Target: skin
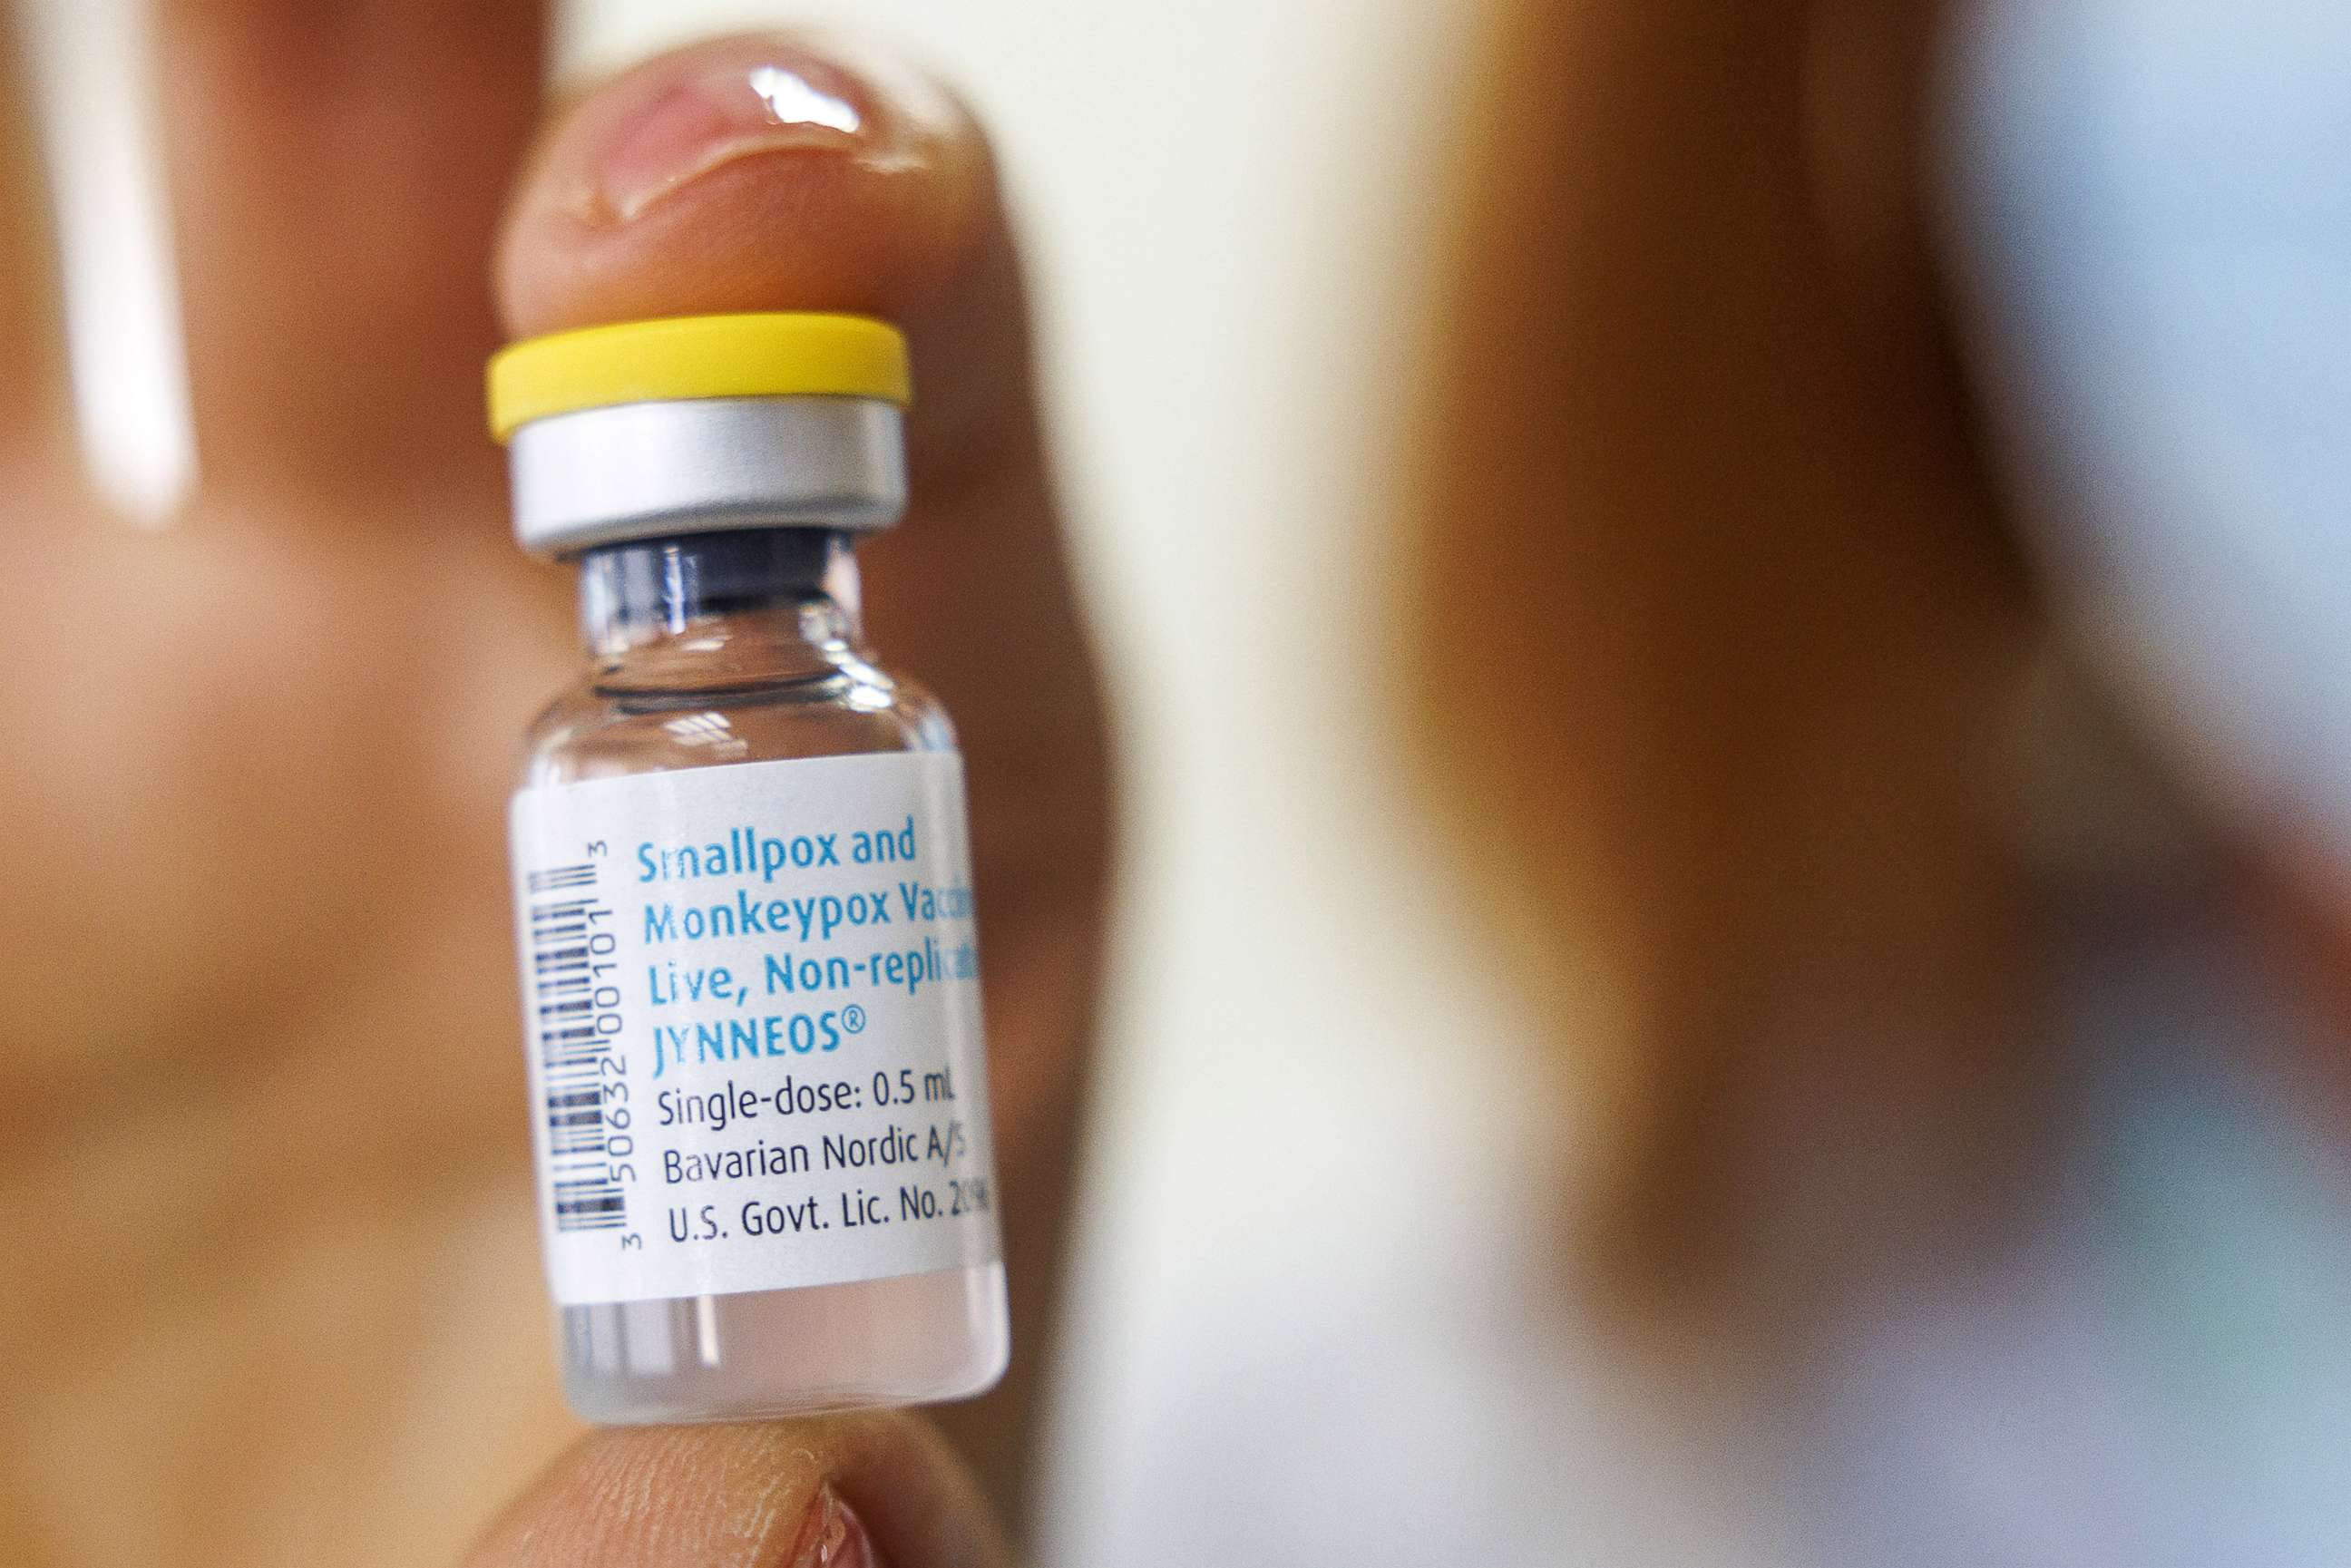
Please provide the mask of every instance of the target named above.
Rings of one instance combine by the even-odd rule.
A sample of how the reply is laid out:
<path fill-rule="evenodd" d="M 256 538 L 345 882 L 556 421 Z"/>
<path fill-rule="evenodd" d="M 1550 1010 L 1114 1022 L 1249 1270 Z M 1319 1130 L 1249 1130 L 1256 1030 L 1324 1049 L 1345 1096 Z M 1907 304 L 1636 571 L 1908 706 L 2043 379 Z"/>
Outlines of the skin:
<path fill-rule="evenodd" d="M 107 1561 L 402 1563 L 445 1560 L 496 1514 L 474 1565 L 789 1562 L 826 1489 L 863 1521 L 880 1559 L 903 1565 L 996 1563 L 1017 1499 L 1049 1328 L 1101 935 L 1108 800 L 1102 706 L 1063 558 L 1035 418 L 1018 266 L 983 139 L 959 108 L 892 63 L 780 37 L 722 41 L 654 60 L 537 124 L 541 17 L 528 5 L 164 0 L 158 54 L 203 467 L 202 491 L 164 532 L 137 532 L 89 498 L 70 446 L 37 190 L 19 134 L 0 278 L 0 570 L 14 591 L 0 638 L 0 937 L 14 1001 L 0 1028 L 0 1560 L 31 1568 Z M 914 515 L 865 553 L 870 635 L 956 715 L 970 761 L 977 884 L 987 891 L 988 1021 L 1016 1325 L 1016 1369 L 998 1394 L 929 1419 L 890 1416 L 580 1437 L 555 1395 L 532 1216 L 501 827 L 517 736 L 578 669 L 569 573 L 526 561 L 507 538 L 501 460 L 480 426 L 480 363 L 505 337 L 651 315 L 764 308 L 866 310 L 904 324 L 915 348 Z M 865 104 L 872 131 L 697 162 L 692 137 L 637 135 L 674 86 L 757 57 L 820 77 Z M 598 194 L 616 162 L 642 187 L 649 157 L 682 172 L 627 216 Z"/>

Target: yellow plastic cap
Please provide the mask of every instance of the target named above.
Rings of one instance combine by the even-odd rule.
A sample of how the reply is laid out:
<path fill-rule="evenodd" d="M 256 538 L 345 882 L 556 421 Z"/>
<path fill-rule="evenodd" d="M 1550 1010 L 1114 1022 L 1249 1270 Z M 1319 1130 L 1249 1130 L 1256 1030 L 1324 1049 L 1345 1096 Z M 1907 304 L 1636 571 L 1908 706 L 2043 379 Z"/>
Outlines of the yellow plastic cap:
<path fill-rule="evenodd" d="M 841 314 L 782 312 L 663 319 L 572 330 L 517 342 L 492 357 L 487 372 L 490 429 L 500 443 L 527 423 L 583 410 L 642 402 L 723 398 L 820 396 L 872 399 L 904 406 L 911 399 L 911 381 L 905 340 L 896 329 L 874 319 Z"/>

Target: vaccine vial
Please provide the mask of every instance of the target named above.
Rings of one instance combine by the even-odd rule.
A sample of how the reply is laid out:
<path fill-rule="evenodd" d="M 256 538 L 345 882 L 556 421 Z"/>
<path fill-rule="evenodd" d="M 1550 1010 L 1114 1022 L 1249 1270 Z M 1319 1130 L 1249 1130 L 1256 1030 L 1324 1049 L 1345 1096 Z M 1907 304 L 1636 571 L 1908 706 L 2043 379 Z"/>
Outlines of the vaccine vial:
<path fill-rule="evenodd" d="M 509 819 L 539 1203 L 564 1385 L 576 1411 L 600 1424 L 719 1420 L 957 1399 L 994 1385 L 1008 1356 L 961 763 L 949 718 L 921 688 L 879 665 L 862 640 L 854 545 L 904 512 L 907 353 L 894 329 L 860 317 L 776 314 L 664 319 L 570 332 L 513 345 L 490 366 L 492 429 L 508 445 L 517 535 L 526 550 L 576 563 L 589 673 L 536 724 Z"/>

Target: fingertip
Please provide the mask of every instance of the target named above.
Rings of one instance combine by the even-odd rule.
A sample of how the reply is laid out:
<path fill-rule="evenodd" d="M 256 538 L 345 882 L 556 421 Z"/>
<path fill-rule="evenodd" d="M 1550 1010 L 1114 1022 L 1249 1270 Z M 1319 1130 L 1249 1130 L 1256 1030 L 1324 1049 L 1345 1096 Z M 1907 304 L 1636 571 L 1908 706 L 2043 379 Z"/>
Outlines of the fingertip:
<path fill-rule="evenodd" d="M 893 1568 L 977 1568 L 1004 1561 L 1003 1542 L 969 1479 L 928 1426 L 903 1415 L 880 1414 L 758 1424 L 604 1429 L 587 1436 L 516 1500 L 466 1558 L 467 1568 L 750 1568 L 817 1563 L 852 1568 L 857 1552 Z"/>
<path fill-rule="evenodd" d="M 935 311 L 989 244 L 998 218 L 991 158 L 975 121 L 935 78 L 876 47 L 834 37 L 767 33 L 716 39 L 652 59 L 591 91 L 562 111 L 537 146 L 511 205 L 499 252 L 497 284 L 506 326 L 517 336 L 654 316 L 782 308 L 858 311 L 906 321 Z"/>

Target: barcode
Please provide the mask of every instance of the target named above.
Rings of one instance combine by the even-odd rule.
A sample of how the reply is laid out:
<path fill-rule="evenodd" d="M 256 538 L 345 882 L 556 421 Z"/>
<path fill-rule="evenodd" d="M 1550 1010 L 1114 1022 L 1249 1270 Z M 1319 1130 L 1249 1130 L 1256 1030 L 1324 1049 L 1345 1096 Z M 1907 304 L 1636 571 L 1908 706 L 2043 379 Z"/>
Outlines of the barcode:
<path fill-rule="evenodd" d="M 530 872 L 529 949 L 534 1027 L 542 1071 L 549 1156 L 549 1177 L 558 1231 L 623 1229 L 627 1225 L 625 1192 L 613 1175 L 612 1131 L 607 1116 L 606 1085 L 618 1078 L 606 1065 L 618 1027 L 618 990 L 602 977 L 611 972 L 611 910 L 594 896 L 596 867 L 585 863 Z"/>

